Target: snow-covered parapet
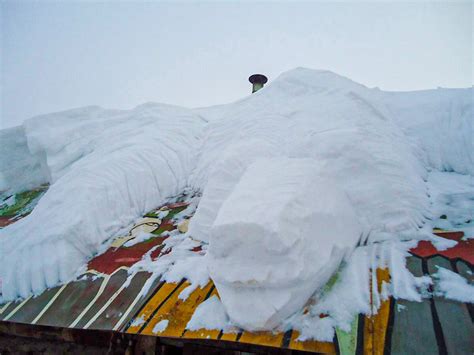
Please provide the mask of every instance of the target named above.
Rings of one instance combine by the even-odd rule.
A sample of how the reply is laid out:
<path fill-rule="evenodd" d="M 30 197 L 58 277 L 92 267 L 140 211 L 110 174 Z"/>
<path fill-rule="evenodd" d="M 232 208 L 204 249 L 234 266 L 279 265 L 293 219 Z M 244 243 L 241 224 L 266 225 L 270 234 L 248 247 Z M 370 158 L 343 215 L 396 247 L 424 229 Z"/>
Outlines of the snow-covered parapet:
<path fill-rule="evenodd" d="M 355 246 L 363 231 L 347 195 L 330 181 L 320 178 L 322 166 L 312 159 L 275 158 L 259 160 L 250 165 L 220 209 L 212 228 L 208 256 L 209 270 L 224 305 L 232 321 L 245 329 L 254 330 L 272 329 L 288 316 L 300 309 L 315 290 L 324 285 L 339 265 L 344 255 Z"/>

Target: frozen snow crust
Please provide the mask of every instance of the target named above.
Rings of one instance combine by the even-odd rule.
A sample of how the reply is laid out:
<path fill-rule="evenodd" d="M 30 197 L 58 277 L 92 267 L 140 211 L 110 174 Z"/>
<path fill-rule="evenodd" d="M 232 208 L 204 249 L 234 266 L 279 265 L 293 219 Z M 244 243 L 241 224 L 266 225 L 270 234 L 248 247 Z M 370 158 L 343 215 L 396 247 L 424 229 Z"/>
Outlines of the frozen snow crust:
<path fill-rule="evenodd" d="M 368 88 L 333 73 L 299 68 L 285 73 L 257 93 L 232 104 L 192 110 L 157 104 L 145 104 L 127 112 L 90 107 L 33 118 L 20 127 L 0 132 L 0 138 L 11 135 L 1 149 L 16 154 L 0 170 L 0 189 L 17 191 L 46 181 L 52 185 L 31 215 L 0 231 L 0 250 L 2 290 L 4 300 L 23 297 L 72 278 L 77 270 L 97 251 L 102 243 L 144 213 L 187 188 L 202 192 L 202 198 L 189 227 L 188 237 L 210 243 L 204 261 L 217 286 L 223 305 L 231 321 L 247 329 L 270 329 L 300 309 L 310 296 L 321 287 L 359 241 L 406 238 L 431 229 L 431 224 L 423 227 L 432 215 L 426 180 L 430 169 L 446 170 L 464 174 L 474 174 L 474 150 L 472 146 L 472 89 L 442 89 L 411 93 L 390 93 Z M 18 178 L 19 172 L 26 168 L 35 173 Z"/>

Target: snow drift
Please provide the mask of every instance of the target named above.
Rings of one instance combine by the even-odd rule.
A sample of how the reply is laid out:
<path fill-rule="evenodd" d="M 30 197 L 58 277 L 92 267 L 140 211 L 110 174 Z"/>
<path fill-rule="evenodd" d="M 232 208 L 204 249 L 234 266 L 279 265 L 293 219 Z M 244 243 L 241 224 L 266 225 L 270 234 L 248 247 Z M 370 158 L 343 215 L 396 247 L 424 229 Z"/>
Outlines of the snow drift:
<path fill-rule="evenodd" d="M 0 231 L 0 259 L 3 265 L 0 271 L 3 298 L 8 300 L 42 291 L 46 288 L 71 279 L 75 273 L 98 249 L 102 242 L 136 219 L 169 198 L 182 192 L 186 185 L 186 177 L 190 174 L 198 142 L 197 136 L 205 121 L 187 110 L 169 106 L 150 104 L 128 111 L 115 111 L 92 108 L 79 109 L 32 119 L 24 124 L 31 156 L 45 156 L 43 170 L 47 171 L 50 188 L 30 215 L 22 220 Z"/>
<path fill-rule="evenodd" d="M 362 231 L 352 206 L 346 195 L 330 181 L 320 178 L 321 168 L 316 160 L 308 159 L 275 158 L 258 160 L 250 165 L 220 209 L 211 230 L 208 258 L 210 273 L 229 316 L 238 325 L 246 329 L 254 330 L 273 329 L 285 318 L 301 308 L 314 291 L 324 285 L 337 268 L 343 256 L 354 247 Z"/>
<path fill-rule="evenodd" d="M 286 73 L 258 92 L 233 104 L 192 110 L 156 104 L 146 104 L 129 111 L 109 110 L 90 107 L 33 118 L 20 127 L 1 132 L 1 138 L 11 135 L 1 149 L 4 155 L 15 154 L 18 158 L 5 158 L 1 168 L 1 188 L 17 191 L 45 180 L 52 185 L 31 215 L 0 231 L 0 248 L 2 293 L 5 300 L 40 292 L 56 283 L 67 281 L 98 249 L 100 244 L 144 213 L 187 188 L 202 192 L 201 202 L 190 224 L 188 236 L 210 244 L 206 261 L 230 319 L 248 329 L 271 328 L 301 307 L 312 293 L 325 282 L 347 251 L 356 244 L 361 234 L 394 239 L 401 234 L 415 234 L 431 214 L 426 182 L 428 169 L 438 169 L 471 175 L 474 171 L 472 141 L 472 90 L 436 90 L 413 93 L 387 93 L 358 84 L 328 71 L 297 69 Z M 26 167 L 37 177 L 27 175 L 17 178 Z"/>

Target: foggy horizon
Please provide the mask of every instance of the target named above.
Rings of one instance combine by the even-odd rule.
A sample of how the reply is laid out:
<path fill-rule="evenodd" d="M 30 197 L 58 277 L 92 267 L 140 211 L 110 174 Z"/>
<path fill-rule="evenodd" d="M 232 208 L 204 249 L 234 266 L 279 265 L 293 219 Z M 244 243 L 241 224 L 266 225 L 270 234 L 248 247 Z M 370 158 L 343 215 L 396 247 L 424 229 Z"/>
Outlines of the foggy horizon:
<path fill-rule="evenodd" d="M 1 19 L 1 63 L 0 128 L 15 126 L 33 116 L 93 105 L 116 109 L 130 109 L 146 102 L 156 102 L 194 108 L 230 103 L 250 94 L 249 74 L 264 73 L 271 83 L 283 72 L 299 67 L 329 70 L 371 88 L 376 87 L 386 91 L 410 91 L 443 88 L 466 88 L 472 86 L 472 2 L 362 3 L 358 2 L 338 3 L 317 2 L 309 3 L 251 3 L 247 2 L 177 3 L 156 2 L 100 3 L 84 2 L 62 3 L 20 2 L 4 1 L 0 3 Z"/>

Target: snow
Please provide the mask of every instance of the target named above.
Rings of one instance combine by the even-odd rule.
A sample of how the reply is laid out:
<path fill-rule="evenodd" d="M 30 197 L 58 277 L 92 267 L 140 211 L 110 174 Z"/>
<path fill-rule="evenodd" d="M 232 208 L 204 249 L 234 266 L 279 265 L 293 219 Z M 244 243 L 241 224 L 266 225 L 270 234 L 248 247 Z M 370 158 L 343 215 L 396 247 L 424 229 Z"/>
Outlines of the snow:
<path fill-rule="evenodd" d="M 126 247 L 130 247 L 137 244 L 147 240 L 154 236 L 152 235 L 154 234 L 143 232 L 145 231 L 140 230 L 136 236 L 132 239 L 124 243 L 125 248 Z"/>
<path fill-rule="evenodd" d="M 162 252 L 171 249 L 170 253 L 152 261 L 150 252 L 130 272 L 145 270 L 153 273 L 141 293 L 158 277 L 169 282 L 179 282 L 185 277 L 191 284 L 179 297 L 186 298 L 193 289 L 206 285 L 211 275 L 230 320 L 246 329 L 270 329 L 291 319 L 299 319 L 301 337 L 329 338 L 337 325 L 347 328 L 356 312 L 370 313 L 366 285 L 368 268 L 384 264 L 392 273 L 392 280 L 377 297 L 381 300 L 390 295 L 418 301 L 429 279 L 411 277 L 404 265 L 408 244 L 400 240 L 430 239 L 446 249 L 450 244 L 430 234 L 433 227 L 472 230 L 474 160 L 472 114 L 472 89 L 445 89 L 400 93 L 371 89 L 328 71 L 299 68 L 283 74 L 260 91 L 232 104 L 194 110 L 150 103 L 128 110 L 109 110 L 96 107 L 88 107 L 32 118 L 19 127 L 0 131 L 1 144 L 0 189 L 12 193 L 50 182 L 50 187 L 30 215 L 0 231 L 1 293 L 5 301 L 36 294 L 49 287 L 71 280 L 94 254 L 101 251 L 106 243 L 145 213 L 184 191 L 200 192 L 203 197 L 193 199 L 192 210 L 197 209 L 186 233 L 171 233 Z M 323 286 L 340 265 L 340 281 L 327 293 Z M 300 313 L 306 303 L 312 310 L 305 315 Z M 355 245 L 368 244 L 347 255 Z M 319 311 L 329 313 L 329 317 L 319 318 Z M 203 246 L 202 252 L 192 252 L 195 246 Z"/>
<path fill-rule="evenodd" d="M 470 175 L 463 175 L 451 172 L 433 171 L 429 173 L 427 183 L 433 204 L 432 208 L 433 214 L 433 223 L 434 227 L 449 230 L 460 230 L 465 232 L 467 237 L 474 237 L 474 176 Z"/>
<path fill-rule="evenodd" d="M 458 173 L 474 175 L 474 155 L 473 92 L 473 88 L 461 89 L 440 89 L 412 92 L 380 92 L 383 101 L 387 106 L 398 124 L 408 136 L 421 148 L 423 155 L 429 166 L 440 171 L 453 171 Z"/>
<path fill-rule="evenodd" d="M 209 281 L 209 276 L 205 254 L 206 251 L 198 252 L 193 251 L 194 248 L 200 246 L 200 243 L 192 239 L 186 234 L 181 234 L 176 230 L 169 233 L 169 237 L 163 241 L 164 245 L 160 256 L 157 260 L 152 260 L 151 255 L 155 249 L 161 246 L 153 248 L 138 262 L 131 266 L 129 270 L 130 275 L 140 271 L 145 271 L 152 274 L 148 279 L 141 291 L 142 295 L 146 294 L 149 288 L 157 278 L 172 283 L 178 283 L 185 278 L 191 284 L 180 293 L 179 298 L 184 300 L 198 287 L 203 288 Z"/>
<path fill-rule="evenodd" d="M 5 191 L 10 194 L 37 187 L 48 181 L 46 173 L 42 168 L 41 161 L 44 157 L 39 154 L 34 156 L 29 150 L 28 145 L 28 140 L 23 126 L 16 127 L 0 130 L 0 155 L 1 159 L 0 170 L 0 192 Z"/>
<path fill-rule="evenodd" d="M 202 329 L 207 329 L 211 330 L 216 329 L 221 329 L 227 332 L 233 327 L 229 324 L 229 319 L 222 303 L 218 297 L 214 295 L 200 304 L 194 312 L 192 317 L 188 323 L 186 327 L 189 330 L 194 331 Z"/>
<path fill-rule="evenodd" d="M 299 340 L 315 339 L 321 341 L 333 341 L 336 326 L 343 331 L 350 331 L 351 323 L 358 314 L 376 314 L 381 303 L 391 295 L 397 298 L 407 299 L 413 301 L 421 301 L 421 295 L 425 293 L 432 280 L 428 277 L 414 277 L 406 267 L 405 258 L 408 254 L 407 249 L 414 246 L 412 242 L 389 241 L 357 248 L 337 274 L 337 279 L 333 287 L 328 290 L 321 289 L 309 300 L 307 306 L 284 322 L 283 328 L 287 327 L 295 329 L 300 332 Z M 381 291 L 378 290 L 375 273 L 377 268 L 389 270 L 391 277 L 390 283 L 384 283 Z M 371 297 L 370 292 L 372 292 L 372 301 L 375 307 L 371 308 Z M 371 284 L 371 290 L 366 286 Z"/>
<path fill-rule="evenodd" d="M 167 320 L 161 320 L 153 327 L 152 331 L 154 334 L 158 334 L 162 332 L 167 328 L 169 321 Z"/>
<path fill-rule="evenodd" d="M 437 280 L 435 287 L 435 294 L 450 299 L 465 303 L 474 303 L 474 285 L 467 282 L 467 280 L 458 274 L 447 269 L 440 267 L 434 276 Z"/>
<path fill-rule="evenodd" d="M 171 197 L 182 192 L 186 185 L 186 177 L 190 174 L 199 141 L 197 137 L 204 124 L 203 120 L 188 110 L 165 105 L 147 104 L 130 111 L 113 111 L 94 108 L 79 109 L 32 119 L 25 123 L 29 148 L 32 153 L 46 156 L 44 167 L 50 177 L 51 186 L 30 215 L 18 222 L 0 231 L 0 260 L 7 266 L 0 269 L 3 298 L 8 300 L 27 296 L 71 279 L 82 265 L 97 252 L 102 242 L 109 238 L 150 210 Z"/>
<path fill-rule="evenodd" d="M 320 165 L 311 159 L 272 158 L 258 160 L 250 165 L 220 209 L 212 227 L 208 255 L 209 271 L 231 320 L 244 329 L 256 330 L 271 329 L 278 325 L 283 319 L 300 309 L 315 290 L 324 285 L 338 266 L 344 255 L 354 248 L 362 232 L 356 215 L 346 195 L 328 180 L 320 178 Z"/>

